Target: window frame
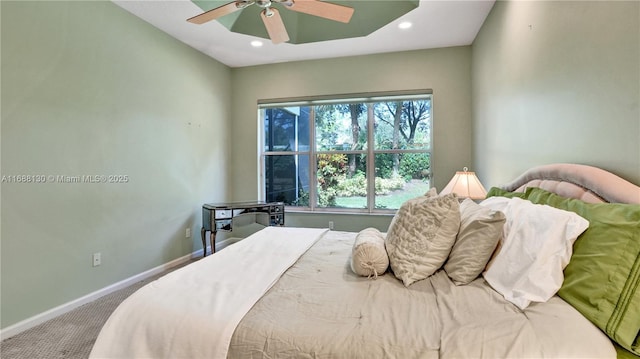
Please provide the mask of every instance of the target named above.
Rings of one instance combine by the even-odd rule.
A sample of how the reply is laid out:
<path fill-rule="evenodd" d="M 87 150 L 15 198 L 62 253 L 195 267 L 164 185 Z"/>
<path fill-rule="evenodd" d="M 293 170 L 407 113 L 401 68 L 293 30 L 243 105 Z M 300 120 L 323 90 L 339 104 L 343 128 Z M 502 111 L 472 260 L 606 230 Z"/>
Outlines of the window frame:
<path fill-rule="evenodd" d="M 330 95 L 290 98 L 260 99 L 257 106 L 259 159 L 259 170 L 258 193 L 261 200 L 266 200 L 266 157 L 271 156 L 285 155 L 290 156 L 308 156 L 309 162 L 308 170 L 309 186 L 309 206 L 294 206 L 286 205 L 286 210 L 290 212 L 309 213 L 370 214 L 388 214 L 393 213 L 398 209 L 389 209 L 375 208 L 375 181 L 369 178 L 375 178 L 375 158 L 377 154 L 410 153 L 423 153 L 428 154 L 430 162 L 430 168 L 433 169 L 433 116 L 434 110 L 433 91 L 429 89 Z M 313 110 L 314 106 L 326 104 L 375 103 L 387 101 L 408 101 L 429 99 L 431 103 L 429 139 L 429 149 L 392 149 L 376 150 L 374 145 L 375 137 L 374 125 L 375 117 L 367 119 L 367 149 L 357 150 L 323 151 L 317 150 L 316 136 L 315 109 L 310 117 L 308 151 L 299 151 L 297 147 L 295 151 L 265 151 L 265 135 L 264 131 L 265 121 L 262 111 L 269 108 L 283 108 L 295 106 L 310 106 Z M 319 154 L 337 154 L 366 154 L 367 202 L 367 208 L 317 207 L 317 158 Z M 432 188 L 433 173 L 430 172 L 428 176 Z"/>

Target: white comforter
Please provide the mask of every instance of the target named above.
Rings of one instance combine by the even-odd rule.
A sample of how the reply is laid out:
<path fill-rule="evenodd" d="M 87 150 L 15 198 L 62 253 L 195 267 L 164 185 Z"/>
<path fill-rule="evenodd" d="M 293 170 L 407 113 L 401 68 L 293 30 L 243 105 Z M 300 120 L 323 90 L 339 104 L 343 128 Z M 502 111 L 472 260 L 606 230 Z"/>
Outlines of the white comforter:
<path fill-rule="evenodd" d="M 126 300 L 116 309 L 103 328 L 91 352 L 90 358 L 226 358 L 232 335 L 238 323 L 251 308 L 291 265 L 319 239 L 326 230 L 322 229 L 269 227 L 212 256 L 201 260 L 181 270 L 176 271 L 140 289 Z"/>

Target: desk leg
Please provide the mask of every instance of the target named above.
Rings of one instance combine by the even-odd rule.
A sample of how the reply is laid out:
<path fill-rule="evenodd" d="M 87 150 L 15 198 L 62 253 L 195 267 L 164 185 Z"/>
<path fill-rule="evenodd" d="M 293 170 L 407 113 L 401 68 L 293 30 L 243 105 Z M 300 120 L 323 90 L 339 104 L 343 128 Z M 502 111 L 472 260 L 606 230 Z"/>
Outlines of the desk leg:
<path fill-rule="evenodd" d="M 201 227 L 201 238 L 203 246 L 203 257 L 206 257 L 207 254 L 206 241 L 205 239 L 206 231 L 204 227 Z"/>
<path fill-rule="evenodd" d="M 211 231 L 210 238 L 211 252 L 212 254 L 215 253 L 215 245 L 216 231 Z"/>

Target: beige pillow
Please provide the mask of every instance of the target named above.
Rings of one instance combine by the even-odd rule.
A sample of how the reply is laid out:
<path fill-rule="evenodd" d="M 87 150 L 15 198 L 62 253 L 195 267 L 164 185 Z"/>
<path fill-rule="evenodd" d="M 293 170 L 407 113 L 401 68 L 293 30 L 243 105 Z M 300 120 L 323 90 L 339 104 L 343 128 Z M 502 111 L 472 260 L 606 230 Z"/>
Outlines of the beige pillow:
<path fill-rule="evenodd" d="M 424 195 L 424 196 L 429 197 L 434 197 L 438 195 L 435 187 L 431 187 Z"/>
<path fill-rule="evenodd" d="M 405 286 L 410 286 L 413 282 L 427 278 L 440 268 L 447 258 L 454 243 L 460 224 L 460 216 L 458 198 L 453 194 L 443 196 L 431 197 L 420 197 L 409 200 L 402 204 L 390 224 L 385 243 L 389 258 L 391 268 L 398 279 L 402 280 Z"/>
<path fill-rule="evenodd" d="M 502 235 L 503 228 L 506 218 L 502 212 L 481 206 L 470 199 L 465 199 L 460 205 L 461 222 L 459 232 L 448 259 L 444 266 L 444 270 L 457 286 L 467 284 L 474 280 L 481 274 L 495 249 Z"/>
<path fill-rule="evenodd" d="M 352 270 L 358 275 L 376 278 L 385 273 L 389 265 L 389 261 L 384 242 L 384 236 L 381 232 L 374 228 L 368 228 L 359 232 L 356 237 L 352 250 L 351 265 Z"/>

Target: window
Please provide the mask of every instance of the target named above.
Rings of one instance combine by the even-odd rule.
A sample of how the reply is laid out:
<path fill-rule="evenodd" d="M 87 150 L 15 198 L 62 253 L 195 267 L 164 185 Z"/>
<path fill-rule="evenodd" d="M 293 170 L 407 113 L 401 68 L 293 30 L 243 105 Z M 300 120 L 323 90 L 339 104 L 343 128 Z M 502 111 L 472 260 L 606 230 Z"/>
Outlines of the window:
<path fill-rule="evenodd" d="M 282 101 L 260 101 L 259 106 L 260 125 L 262 140 L 261 145 L 262 183 L 263 197 L 268 201 L 279 201 L 302 210 L 322 211 L 379 212 L 396 209 L 406 200 L 422 195 L 430 188 L 432 136 L 432 96 L 428 90 L 417 93 L 409 93 L 389 95 L 344 96 L 336 99 L 328 98 Z"/>

